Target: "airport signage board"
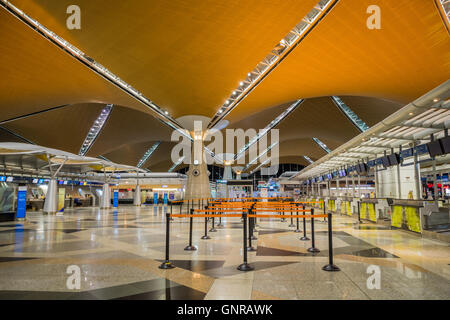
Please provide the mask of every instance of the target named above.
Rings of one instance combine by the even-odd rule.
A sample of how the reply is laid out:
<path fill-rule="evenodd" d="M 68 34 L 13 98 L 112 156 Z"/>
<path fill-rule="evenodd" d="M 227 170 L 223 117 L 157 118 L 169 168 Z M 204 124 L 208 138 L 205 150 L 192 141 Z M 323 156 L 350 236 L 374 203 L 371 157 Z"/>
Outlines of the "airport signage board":
<path fill-rule="evenodd" d="M 119 190 L 114 190 L 113 205 L 113 207 L 117 208 L 118 206 Z"/>
<path fill-rule="evenodd" d="M 26 205 L 27 191 L 27 187 L 25 186 L 19 186 L 18 191 L 17 205 L 16 218 L 19 219 L 24 219 L 25 217 Z"/>

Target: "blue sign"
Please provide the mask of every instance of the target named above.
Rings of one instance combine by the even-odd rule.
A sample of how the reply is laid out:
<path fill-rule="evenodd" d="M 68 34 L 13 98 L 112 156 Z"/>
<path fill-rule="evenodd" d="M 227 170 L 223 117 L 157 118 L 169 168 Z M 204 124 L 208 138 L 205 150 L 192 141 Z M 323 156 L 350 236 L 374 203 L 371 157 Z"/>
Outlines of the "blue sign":
<path fill-rule="evenodd" d="M 113 207 L 117 208 L 118 206 L 119 194 L 118 190 L 114 190 L 113 206 Z"/>
<path fill-rule="evenodd" d="M 165 205 L 168 204 L 168 194 L 166 193 L 164 193 L 164 203 Z"/>
<path fill-rule="evenodd" d="M 25 217 L 26 205 L 27 191 L 27 187 L 25 186 L 20 186 L 18 190 L 17 209 L 16 214 L 16 218 L 19 219 L 24 219 Z"/>
<path fill-rule="evenodd" d="M 158 204 L 158 194 L 156 193 L 154 193 L 154 204 Z"/>

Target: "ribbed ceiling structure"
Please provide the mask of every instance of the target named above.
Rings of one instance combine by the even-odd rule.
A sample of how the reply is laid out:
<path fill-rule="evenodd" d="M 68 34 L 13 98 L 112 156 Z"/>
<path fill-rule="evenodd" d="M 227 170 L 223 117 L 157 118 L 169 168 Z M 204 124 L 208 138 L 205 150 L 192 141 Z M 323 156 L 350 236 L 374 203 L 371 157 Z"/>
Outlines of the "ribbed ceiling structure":
<path fill-rule="evenodd" d="M 277 126 L 280 131 L 280 162 L 306 164 L 304 154 L 314 161 L 326 154 L 311 138 L 316 136 L 332 150 L 359 134 L 358 129 L 334 104 L 329 96 L 338 96 L 370 127 L 449 78 L 450 74 L 450 38 L 434 0 L 377 0 L 381 12 L 382 30 L 369 30 L 366 25 L 368 6 L 374 3 L 370 0 L 340 0 L 330 12 L 286 59 L 240 104 L 224 119 L 230 122 L 228 128 L 262 129 L 297 99 L 306 100 Z M 191 115 L 212 117 L 238 84 L 307 13 L 317 4 L 318 0 L 258 0 L 200 1 L 166 0 L 114 2 L 103 0 L 11 0 L 13 4 L 106 67 L 169 112 L 175 118 Z M 174 143 L 170 141 L 171 129 L 155 119 L 148 108 L 93 72 L 0 7 L 0 128 L 0 141 L 23 141 L 20 136 L 37 144 L 77 153 L 93 123 L 106 104 L 115 106 L 87 156 L 103 156 L 114 162 L 136 166 L 142 157 L 158 140 L 162 142 L 142 167 L 155 171 L 167 171 L 172 165 L 170 153 Z M 70 30 L 66 28 L 67 7 L 74 4 L 81 8 L 81 30 Z M 39 112 L 60 106 L 52 111 Z"/>

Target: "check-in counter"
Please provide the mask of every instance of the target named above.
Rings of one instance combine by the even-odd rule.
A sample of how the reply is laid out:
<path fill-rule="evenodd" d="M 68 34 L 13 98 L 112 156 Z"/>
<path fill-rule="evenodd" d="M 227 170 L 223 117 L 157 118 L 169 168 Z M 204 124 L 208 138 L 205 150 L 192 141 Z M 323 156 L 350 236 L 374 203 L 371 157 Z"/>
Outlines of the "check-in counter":
<path fill-rule="evenodd" d="M 331 211 L 333 213 L 337 212 L 336 211 L 336 202 L 337 198 L 335 197 L 325 197 L 325 202 L 327 206 L 327 211 Z"/>
<path fill-rule="evenodd" d="M 352 216 L 353 210 L 352 206 L 354 198 L 352 197 L 341 197 L 339 198 L 340 208 L 340 213 L 344 215 Z"/>
<path fill-rule="evenodd" d="M 376 223 L 378 218 L 378 214 L 376 208 L 377 203 L 378 205 L 378 199 L 364 198 L 363 197 L 360 201 L 360 219 L 368 220 Z"/>
<path fill-rule="evenodd" d="M 424 224 L 425 220 L 424 216 L 429 216 L 433 211 L 438 210 L 433 201 L 415 200 L 400 200 L 394 199 L 392 204 L 391 215 L 391 226 L 396 228 L 400 228 L 408 230 L 415 232 L 420 233 L 424 230 Z"/>
<path fill-rule="evenodd" d="M 29 209 L 33 211 L 38 211 L 43 209 L 44 204 L 44 200 L 42 199 L 32 199 L 28 201 L 27 202 L 27 209 Z"/>

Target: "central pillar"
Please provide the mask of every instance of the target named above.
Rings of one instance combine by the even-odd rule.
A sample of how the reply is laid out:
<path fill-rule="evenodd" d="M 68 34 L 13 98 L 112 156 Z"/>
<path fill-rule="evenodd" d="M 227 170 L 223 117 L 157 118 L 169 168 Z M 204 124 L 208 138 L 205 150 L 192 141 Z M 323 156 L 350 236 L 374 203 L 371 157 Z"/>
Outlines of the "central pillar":
<path fill-rule="evenodd" d="M 52 178 L 49 182 L 47 192 L 45 199 L 43 210 L 43 212 L 48 213 L 56 213 L 57 211 L 57 193 L 58 191 L 56 179 Z"/>
<path fill-rule="evenodd" d="M 105 209 L 107 209 L 111 207 L 111 202 L 110 204 L 111 199 L 111 195 L 110 190 L 109 183 L 104 183 L 103 186 L 102 191 L 102 195 L 101 199 L 100 208 Z"/>
<path fill-rule="evenodd" d="M 204 149 L 203 136 L 201 132 L 194 132 L 194 141 L 191 146 L 191 160 L 189 165 L 189 169 L 187 173 L 187 180 L 185 196 L 185 200 L 196 199 L 203 199 L 211 197 L 211 193 L 209 179 L 209 173 L 207 169 L 207 165 L 204 153 Z"/>
<path fill-rule="evenodd" d="M 136 206 L 141 206 L 141 190 L 140 185 L 138 180 L 137 182 L 134 194 L 133 204 Z"/>

